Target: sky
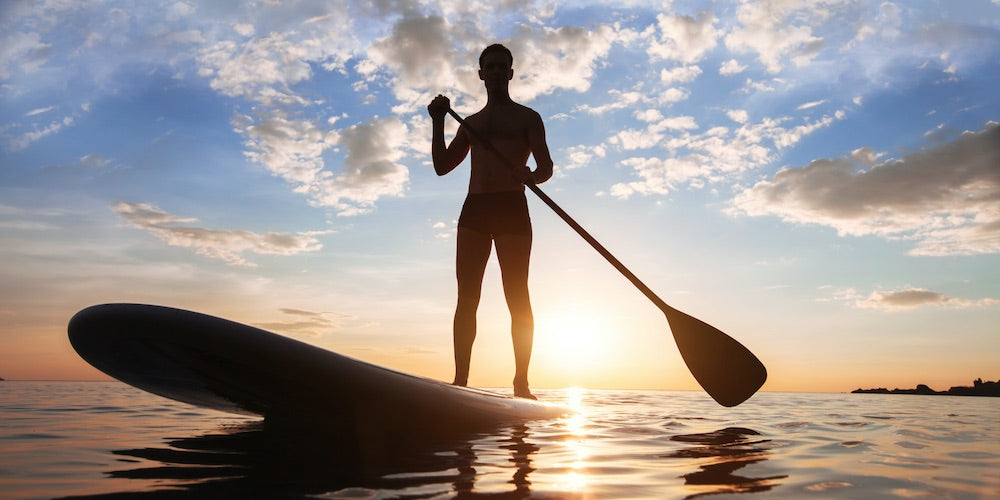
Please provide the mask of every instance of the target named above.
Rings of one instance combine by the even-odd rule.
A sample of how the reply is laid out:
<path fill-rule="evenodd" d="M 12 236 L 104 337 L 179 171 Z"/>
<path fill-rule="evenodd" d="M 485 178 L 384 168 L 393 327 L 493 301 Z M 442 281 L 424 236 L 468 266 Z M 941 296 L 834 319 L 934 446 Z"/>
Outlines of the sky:
<path fill-rule="evenodd" d="M 973 378 L 1000 379 L 1000 0 L 902 2 L 837 0 L 548 2 L 330 1 L 7 1 L 0 3 L 0 376 L 7 379 L 106 380 L 76 355 L 66 337 L 66 323 L 78 309 L 105 302 L 150 303 L 190 309 L 247 323 L 397 370 L 450 381 L 456 220 L 467 189 L 468 161 L 446 177 L 435 176 L 429 160 L 431 128 L 425 105 L 438 93 L 450 96 L 455 111 L 467 116 L 485 105 L 485 91 L 476 74 L 478 54 L 488 43 L 503 42 L 515 55 L 511 97 L 541 113 L 557 173 L 541 188 L 670 305 L 712 324 L 747 346 L 769 369 L 764 391 L 847 391 L 857 388 L 971 385 Z M 543 204 L 529 194 L 534 233 L 530 286 L 537 327 L 531 377 L 534 388 L 698 389 L 679 356 L 663 314 Z M 494 256 L 486 274 L 470 384 L 507 388 L 514 373 L 509 323 Z"/>

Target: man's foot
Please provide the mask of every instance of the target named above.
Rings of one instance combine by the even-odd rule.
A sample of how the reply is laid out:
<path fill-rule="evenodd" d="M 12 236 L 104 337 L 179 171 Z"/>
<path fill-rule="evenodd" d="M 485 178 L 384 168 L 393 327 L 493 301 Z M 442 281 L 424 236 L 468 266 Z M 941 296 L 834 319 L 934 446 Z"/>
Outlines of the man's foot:
<path fill-rule="evenodd" d="M 452 385 L 457 386 L 466 387 L 467 385 L 467 380 L 462 380 L 457 379 L 453 380 Z"/>
<path fill-rule="evenodd" d="M 526 399 L 537 400 L 537 397 L 532 394 L 529 389 L 527 383 L 514 383 L 514 393 L 515 397 L 524 398 Z"/>
<path fill-rule="evenodd" d="M 526 387 L 525 389 L 521 390 L 515 389 L 514 393 L 515 397 L 534 400 L 537 400 L 537 397 L 530 392 Z"/>

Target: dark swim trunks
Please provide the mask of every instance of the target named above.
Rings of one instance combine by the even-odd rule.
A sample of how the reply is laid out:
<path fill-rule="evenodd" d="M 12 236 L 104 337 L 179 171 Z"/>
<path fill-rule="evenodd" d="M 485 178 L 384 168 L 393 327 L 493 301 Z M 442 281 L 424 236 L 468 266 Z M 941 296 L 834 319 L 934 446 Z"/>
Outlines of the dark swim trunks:
<path fill-rule="evenodd" d="M 531 224 L 528 212 L 526 197 L 523 191 L 504 191 L 487 193 L 470 193 L 465 200 L 458 223 L 458 227 L 472 229 L 489 235 L 510 234 L 532 236 Z"/>

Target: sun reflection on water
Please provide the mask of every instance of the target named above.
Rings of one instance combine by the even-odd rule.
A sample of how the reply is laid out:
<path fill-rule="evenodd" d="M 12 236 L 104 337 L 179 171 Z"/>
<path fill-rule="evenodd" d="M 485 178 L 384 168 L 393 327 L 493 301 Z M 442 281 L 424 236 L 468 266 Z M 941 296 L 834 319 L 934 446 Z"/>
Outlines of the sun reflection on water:
<path fill-rule="evenodd" d="M 561 465 L 565 471 L 555 483 L 560 490 L 570 492 L 582 492 L 587 490 L 590 482 L 586 469 L 591 452 L 586 439 L 590 433 L 588 426 L 588 419 L 585 413 L 584 397 L 586 393 L 585 389 L 578 387 L 571 387 L 566 389 L 566 406 L 570 409 L 570 413 L 564 420 L 566 433 L 562 444 L 568 452 L 567 462 Z"/>

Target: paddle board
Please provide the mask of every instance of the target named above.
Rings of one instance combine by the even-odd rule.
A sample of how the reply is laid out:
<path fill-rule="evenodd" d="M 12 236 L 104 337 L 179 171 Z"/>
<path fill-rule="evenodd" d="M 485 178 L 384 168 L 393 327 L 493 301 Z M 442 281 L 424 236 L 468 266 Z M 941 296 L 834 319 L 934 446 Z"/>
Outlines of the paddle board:
<path fill-rule="evenodd" d="M 265 420 L 314 419 L 349 430 L 359 428 L 433 430 L 474 429 L 535 419 L 554 418 L 567 413 L 566 407 L 456 386 L 374 365 L 264 330 L 209 315 L 161 306 L 133 304 L 103 304 L 82 309 L 69 321 L 68 332 L 71 344 L 82 358 L 106 374 L 148 392 L 201 407 L 233 413 L 265 416 Z"/>

